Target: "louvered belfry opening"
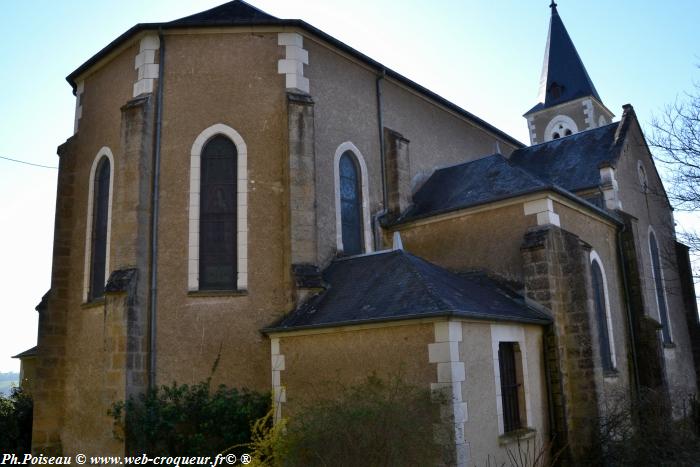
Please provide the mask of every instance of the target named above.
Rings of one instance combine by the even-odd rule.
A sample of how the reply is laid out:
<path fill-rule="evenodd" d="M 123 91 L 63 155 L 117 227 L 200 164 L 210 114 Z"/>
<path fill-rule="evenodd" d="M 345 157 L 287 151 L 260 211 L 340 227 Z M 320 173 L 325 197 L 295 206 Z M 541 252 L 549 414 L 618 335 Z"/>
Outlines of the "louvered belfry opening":
<path fill-rule="evenodd" d="M 224 136 L 218 135 L 207 142 L 202 152 L 201 161 L 200 203 L 199 274 L 199 289 L 204 290 L 235 290 L 237 275 L 237 239 L 236 235 L 237 197 L 237 150 L 233 142 Z"/>

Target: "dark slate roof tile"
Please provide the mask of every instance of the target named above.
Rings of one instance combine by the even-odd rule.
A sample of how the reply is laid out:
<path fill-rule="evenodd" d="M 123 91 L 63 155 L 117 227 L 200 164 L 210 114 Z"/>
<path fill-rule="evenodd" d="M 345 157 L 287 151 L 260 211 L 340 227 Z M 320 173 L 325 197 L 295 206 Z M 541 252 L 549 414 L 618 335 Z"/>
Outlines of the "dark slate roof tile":
<path fill-rule="evenodd" d="M 615 144 L 615 138 L 619 123 L 613 123 L 608 125 L 544 143 L 516 150 L 510 155 L 510 162 L 547 183 L 559 186 L 571 192 L 597 187 L 600 182 L 600 175 L 599 168 L 601 164 L 608 163 L 615 164 L 619 153 Z"/>
<path fill-rule="evenodd" d="M 464 277 L 437 266 L 402 250 L 396 250 L 352 257 L 335 261 L 322 273 L 328 286 L 326 291 L 312 298 L 272 327 L 265 329 L 266 333 L 318 327 L 330 327 L 371 322 L 443 316 L 449 316 L 494 321 L 505 321 L 546 323 L 552 320 L 548 314 L 526 303 L 522 297 L 484 274 L 471 274 Z"/>
<path fill-rule="evenodd" d="M 220 24 L 223 25 L 228 25 L 249 22 L 256 22 L 270 20 L 276 20 L 279 19 L 241 0 L 237 0 L 223 4 L 208 10 L 169 22 L 168 26 L 180 26 L 195 25 L 200 26 L 205 24 L 212 25 Z"/>
<path fill-rule="evenodd" d="M 16 358 L 20 359 L 28 357 L 33 357 L 38 355 L 38 346 L 35 346 L 31 348 L 11 357 L 12 358 Z"/>
<path fill-rule="evenodd" d="M 503 156 L 499 154 L 494 155 L 457 165 L 436 170 L 413 196 L 413 204 L 406 212 L 398 222 L 413 219 L 503 199 L 547 188 L 547 184 L 533 176 L 519 167 L 513 165 Z"/>

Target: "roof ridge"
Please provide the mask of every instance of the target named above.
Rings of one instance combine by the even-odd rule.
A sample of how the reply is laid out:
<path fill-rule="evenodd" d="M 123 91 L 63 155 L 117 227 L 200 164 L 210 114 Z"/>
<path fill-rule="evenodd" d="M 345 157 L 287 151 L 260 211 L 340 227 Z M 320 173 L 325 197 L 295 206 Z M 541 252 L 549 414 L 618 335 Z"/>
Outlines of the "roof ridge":
<path fill-rule="evenodd" d="M 428 286 L 428 281 L 415 266 L 413 259 L 424 261 L 428 264 L 434 267 L 439 267 L 420 258 L 404 250 L 396 250 L 400 255 L 400 256 L 406 263 L 411 273 L 418 279 L 421 286 L 425 289 L 427 294 L 437 305 L 445 310 L 449 310 L 450 308 L 446 302 L 438 295 L 432 287 Z M 443 268 L 439 268 L 441 269 L 451 274 L 450 272 Z"/>
<path fill-rule="evenodd" d="M 550 140 L 516 149 L 512 152 L 515 153 L 519 151 L 526 150 L 540 146 L 552 143 L 563 141 L 569 138 L 575 137 L 581 135 L 585 133 L 593 132 L 613 125 L 620 125 L 621 121 L 613 122 L 595 128 L 587 129 L 568 135 L 555 139 Z"/>

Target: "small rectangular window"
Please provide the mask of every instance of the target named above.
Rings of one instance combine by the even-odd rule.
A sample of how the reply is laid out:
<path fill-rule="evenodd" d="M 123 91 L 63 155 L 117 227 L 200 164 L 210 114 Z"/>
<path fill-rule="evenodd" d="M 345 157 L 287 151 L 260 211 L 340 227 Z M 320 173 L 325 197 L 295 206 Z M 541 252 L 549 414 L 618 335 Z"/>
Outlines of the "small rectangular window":
<path fill-rule="evenodd" d="M 519 347 L 517 342 L 500 342 L 498 352 L 500 375 L 501 395 L 503 414 L 503 419 L 504 433 L 512 432 L 523 427 L 524 413 L 523 415 L 524 403 L 524 394 L 522 380 L 522 361 Z"/>

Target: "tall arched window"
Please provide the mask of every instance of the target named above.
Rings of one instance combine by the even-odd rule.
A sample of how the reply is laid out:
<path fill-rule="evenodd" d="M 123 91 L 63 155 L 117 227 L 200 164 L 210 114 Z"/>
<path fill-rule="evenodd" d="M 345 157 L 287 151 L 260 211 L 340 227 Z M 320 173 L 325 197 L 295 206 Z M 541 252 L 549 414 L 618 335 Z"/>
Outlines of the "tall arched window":
<path fill-rule="evenodd" d="M 359 254 L 363 252 L 362 203 L 362 197 L 361 193 L 359 173 L 354 156 L 351 151 L 346 151 L 341 157 L 339 163 L 340 189 L 341 217 L 343 249 L 344 253 L 350 255 Z"/>
<path fill-rule="evenodd" d="M 106 253 L 108 221 L 110 178 L 111 169 L 109 161 L 107 157 L 102 157 L 98 165 L 93 187 L 94 200 L 91 259 L 90 300 L 99 298 L 104 295 L 106 267 Z"/>
<path fill-rule="evenodd" d="M 338 147 L 335 154 L 334 163 L 336 214 L 336 235 L 338 252 L 348 255 L 360 254 L 372 251 L 372 238 L 370 224 L 367 168 L 363 157 L 355 145 L 350 142 L 345 142 Z"/>
<path fill-rule="evenodd" d="M 237 154 L 236 147 L 232 141 L 223 135 L 216 135 L 205 144 L 201 156 L 200 215 L 199 272 L 199 289 L 204 290 L 230 290 L 236 288 L 236 277 L 237 241 L 236 237 L 237 193 Z"/>
<path fill-rule="evenodd" d="M 658 246 L 655 235 L 650 229 L 649 236 L 649 244 L 652 267 L 652 273 L 656 297 L 657 306 L 659 317 L 662 327 L 662 335 L 665 343 L 672 343 L 670 330 L 670 326 L 668 317 L 666 295 L 664 289 L 663 272 L 661 266 Z"/>
<path fill-rule="evenodd" d="M 592 252 L 591 257 L 591 270 L 592 284 L 595 313 L 599 338 L 599 343 L 601 359 L 603 370 L 609 372 L 615 370 L 615 359 L 614 348 L 612 345 L 612 329 L 610 315 L 610 310 L 606 279 L 598 255 Z"/>
<path fill-rule="evenodd" d="M 191 149 L 190 160 L 189 242 L 188 249 L 188 289 L 192 292 L 203 290 L 242 291 L 248 289 L 248 192 L 247 145 L 239 133 L 231 127 L 222 123 L 217 123 L 203 130 L 196 138 Z"/>
<path fill-rule="evenodd" d="M 111 203 L 114 172 L 114 160 L 109 147 L 103 147 L 98 152 L 93 162 L 89 180 L 85 243 L 84 282 L 83 300 L 87 302 L 102 298 L 109 268 L 111 209 Z"/>

